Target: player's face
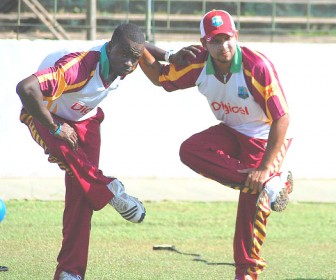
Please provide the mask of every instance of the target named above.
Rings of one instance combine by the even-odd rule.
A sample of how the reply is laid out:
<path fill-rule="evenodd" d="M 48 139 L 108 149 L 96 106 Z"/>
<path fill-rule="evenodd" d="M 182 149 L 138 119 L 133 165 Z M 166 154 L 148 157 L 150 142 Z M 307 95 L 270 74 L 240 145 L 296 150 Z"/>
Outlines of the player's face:
<path fill-rule="evenodd" d="M 230 36 L 225 34 L 217 34 L 211 41 L 207 42 L 203 40 L 202 42 L 204 47 L 206 48 L 214 60 L 220 63 L 226 63 L 231 62 L 234 56 L 236 48 L 237 38 L 237 34 L 236 32 L 234 36 Z"/>
<path fill-rule="evenodd" d="M 139 60 L 143 53 L 144 49 L 144 44 L 140 44 L 133 42 L 126 38 L 125 38 L 116 43 L 110 41 L 108 48 L 108 57 L 110 65 L 112 72 L 120 76 L 124 76 L 132 72 L 136 69 Z"/>

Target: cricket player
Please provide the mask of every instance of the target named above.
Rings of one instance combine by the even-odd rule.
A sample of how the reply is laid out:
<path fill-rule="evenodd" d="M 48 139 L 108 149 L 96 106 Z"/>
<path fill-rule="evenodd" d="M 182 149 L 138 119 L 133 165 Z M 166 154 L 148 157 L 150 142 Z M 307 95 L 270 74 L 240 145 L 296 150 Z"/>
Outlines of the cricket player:
<path fill-rule="evenodd" d="M 176 53 L 168 51 L 153 49 L 148 45 L 140 62 L 140 66 L 152 82 L 170 92 L 197 86 L 199 92 L 205 96 L 209 106 L 219 123 L 205 130 L 195 134 L 183 142 L 180 148 L 181 161 L 199 174 L 240 191 L 233 248 L 236 271 L 235 280 L 251 279 L 256 280 L 266 266 L 266 260 L 260 256 L 260 251 L 265 239 L 267 219 L 272 211 L 284 211 L 288 202 L 288 194 L 292 191 L 293 183 L 291 173 L 281 171 L 282 163 L 292 139 L 287 134 L 290 119 L 288 106 L 278 75 L 272 62 L 263 54 L 238 44 L 238 34 L 232 17 L 228 12 L 221 10 L 212 10 L 204 15 L 200 23 L 201 43 L 203 47 L 189 46 Z M 158 61 L 165 61 L 171 64 L 163 64 Z"/>
<path fill-rule="evenodd" d="M 100 131 L 101 124 L 104 119 L 104 112 L 97 106 L 108 94 L 117 89 L 121 81 L 135 70 L 144 51 L 145 41 L 143 33 L 135 24 L 122 24 L 116 28 L 110 41 L 89 49 L 74 52 L 62 51 L 49 55 L 42 63 L 37 72 L 18 83 L 17 92 L 23 104 L 20 119 L 28 128 L 32 137 L 43 149 L 48 156 L 49 162 L 58 164 L 65 172 L 65 207 L 63 217 L 63 239 L 61 249 L 57 258 L 58 264 L 53 280 L 84 279 L 87 265 L 92 212 L 97 211 L 109 204 L 125 219 L 134 223 L 139 223 L 144 219 L 146 212 L 144 206 L 138 199 L 127 194 L 122 183 L 114 177 L 106 176 L 99 168 L 99 160 L 101 140 Z M 100 279 L 100 275 L 96 275 L 95 279 Z"/>

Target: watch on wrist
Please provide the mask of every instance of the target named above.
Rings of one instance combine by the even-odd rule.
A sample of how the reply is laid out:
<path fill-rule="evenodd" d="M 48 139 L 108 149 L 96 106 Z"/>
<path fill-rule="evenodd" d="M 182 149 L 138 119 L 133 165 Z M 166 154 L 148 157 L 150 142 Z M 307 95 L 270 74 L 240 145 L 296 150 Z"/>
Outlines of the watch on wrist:
<path fill-rule="evenodd" d="M 57 129 L 55 130 L 49 130 L 49 133 L 54 136 L 59 135 L 61 131 L 62 128 L 62 124 L 58 122 L 57 125 Z"/>
<path fill-rule="evenodd" d="M 174 54 L 174 51 L 172 50 L 168 50 L 170 51 L 166 51 L 165 54 L 164 58 L 167 63 L 169 63 L 169 59 L 172 54 Z"/>

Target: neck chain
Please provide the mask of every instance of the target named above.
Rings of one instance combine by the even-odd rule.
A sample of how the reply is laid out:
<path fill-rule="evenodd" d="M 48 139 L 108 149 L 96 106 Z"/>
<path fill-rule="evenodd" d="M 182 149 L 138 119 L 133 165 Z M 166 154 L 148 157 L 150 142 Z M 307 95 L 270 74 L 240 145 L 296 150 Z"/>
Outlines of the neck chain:
<path fill-rule="evenodd" d="M 223 81 L 225 85 L 227 82 L 227 76 L 230 74 L 228 73 L 223 75 Z"/>

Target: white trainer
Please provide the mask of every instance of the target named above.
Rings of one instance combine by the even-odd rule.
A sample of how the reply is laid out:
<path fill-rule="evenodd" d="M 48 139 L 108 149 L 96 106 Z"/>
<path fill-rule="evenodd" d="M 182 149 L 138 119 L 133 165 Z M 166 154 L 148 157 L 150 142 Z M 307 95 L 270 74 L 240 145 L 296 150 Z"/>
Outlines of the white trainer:
<path fill-rule="evenodd" d="M 109 202 L 123 218 L 131 222 L 136 223 L 141 223 L 145 217 L 146 211 L 142 203 L 136 198 L 129 195 L 125 193 L 125 189 L 122 183 L 119 180 L 115 179 L 107 185 L 108 189 L 115 195 L 110 202 Z"/>
<path fill-rule="evenodd" d="M 82 279 L 80 275 L 76 275 L 63 271 L 62 271 L 59 276 L 59 280 L 80 280 Z"/>
<path fill-rule="evenodd" d="M 251 276 L 249 275 L 243 275 L 241 276 L 237 276 L 236 275 L 235 280 L 253 280 Z"/>
<path fill-rule="evenodd" d="M 283 174 L 277 174 L 271 178 L 265 183 L 265 187 L 259 196 L 258 202 L 263 196 L 267 195 L 269 199 L 271 210 L 278 212 L 285 210 L 289 201 L 289 196 L 287 195 L 293 191 L 293 178 L 292 174 L 289 170 L 285 179 Z"/>

